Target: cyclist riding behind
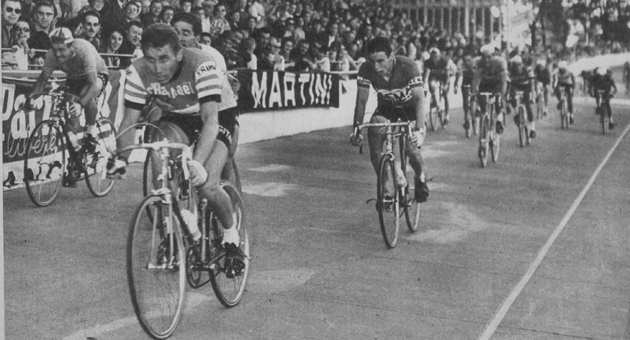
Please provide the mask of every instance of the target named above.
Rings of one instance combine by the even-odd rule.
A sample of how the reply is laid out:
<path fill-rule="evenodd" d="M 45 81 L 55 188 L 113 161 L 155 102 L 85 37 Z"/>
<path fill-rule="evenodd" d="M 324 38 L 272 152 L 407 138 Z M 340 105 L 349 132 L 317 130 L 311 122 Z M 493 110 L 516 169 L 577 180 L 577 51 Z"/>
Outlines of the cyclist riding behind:
<path fill-rule="evenodd" d="M 28 99 L 33 98 L 35 94 L 43 92 L 48 80 L 57 69 L 66 73 L 66 86 L 69 93 L 75 96 L 69 96 L 70 101 L 78 103 L 84 108 L 87 134 L 83 147 L 79 144 L 77 135 L 80 127 L 80 116 L 74 105 L 70 104 L 70 116 L 66 124 L 68 131 L 68 137 L 75 151 L 82 151 L 75 154 L 76 158 L 69 165 L 69 170 L 75 166 L 80 166 L 82 152 L 93 152 L 98 143 L 95 137 L 99 134 L 95 124 L 98 112 L 97 97 L 104 89 L 108 81 L 108 70 L 105 63 L 94 46 L 88 41 L 81 39 L 74 39 L 70 30 L 66 28 L 56 28 L 49 35 L 53 47 L 46 53 L 43 68 Z M 64 186 L 71 187 L 76 187 L 76 179 L 73 171 L 69 171 L 65 178 Z M 26 107 L 32 107 L 31 99 L 26 103 Z"/>
<path fill-rule="evenodd" d="M 350 142 L 354 145 L 360 145 L 363 138 L 358 127 L 364 120 L 365 110 L 369 95 L 370 85 L 374 88 L 377 94 L 377 108 L 371 118 L 370 123 L 384 123 L 397 120 L 415 122 L 412 133 L 409 137 L 410 143 L 407 143 L 407 154 L 409 158 L 409 162 L 414 171 L 414 197 L 417 202 L 426 202 L 429 195 L 429 191 L 423 171 L 423 162 L 420 147 L 423 143 L 426 132 L 425 121 L 425 115 L 423 107 L 424 95 L 423 84 L 421 74 L 415 62 L 407 57 L 392 55 L 392 49 L 388 39 L 383 37 L 378 37 L 371 40 L 367 45 L 368 61 L 361 65 L 357 77 L 358 89 L 353 124 L 353 132 L 350 137 Z M 385 137 L 377 126 L 368 130 L 368 138 L 371 160 L 376 173 L 378 173 L 378 164 L 383 148 Z M 405 173 L 398 164 L 396 168 L 399 186 L 403 187 L 407 184 Z"/>
<path fill-rule="evenodd" d="M 480 102 L 486 99 L 482 97 L 477 98 L 480 92 L 489 92 L 494 94 L 498 94 L 502 97 L 497 103 L 496 132 L 500 134 L 504 131 L 503 119 L 503 115 L 499 113 L 501 109 L 506 107 L 507 99 L 507 84 L 508 80 L 507 67 L 507 62 L 504 57 L 494 55 L 495 49 L 492 45 L 488 44 L 481 47 L 481 56 L 475 59 L 473 66 L 473 75 L 474 73 L 472 88 L 473 112 L 476 112 L 477 105 L 485 111 L 485 102 Z M 476 126 L 479 126 L 480 117 L 476 117 Z"/>
<path fill-rule="evenodd" d="M 575 78 L 572 72 L 567 69 L 568 65 L 566 61 L 560 61 L 558 64 L 558 70 L 554 73 L 553 80 L 553 87 L 555 95 L 559 102 L 557 106 L 558 110 L 562 109 L 561 108 L 560 98 L 561 96 L 561 91 L 565 91 L 567 102 L 567 106 L 569 117 L 569 123 L 574 125 L 573 108 L 573 102 L 572 102 L 575 84 Z"/>
<path fill-rule="evenodd" d="M 240 113 L 237 103 L 237 98 L 228 79 L 227 67 L 224 58 L 219 51 L 208 45 L 199 44 L 199 39 L 202 32 L 202 26 L 201 22 L 197 16 L 190 13 L 179 13 L 172 18 L 171 24 L 178 34 L 181 43 L 183 47 L 200 49 L 212 57 L 216 64 L 218 71 L 222 74 L 221 91 L 221 101 L 219 104 L 219 124 L 222 126 L 229 126 L 233 131 L 227 160 L 222 175 L 222 179 L 227 179 L 236 184 L 236 178 L 232 164 L 232 160 L 235 154 L 238 144 L 238 139 L 240 128 L 237 118 Z"/>
<path fill-rule="evenodd" d="M 535 125 L 535 116 L 533 113 L 533 108 L 535 89 L 535 76 L 532 67 L 528 64 L 524 63 L 522 58 L 520 55 L 516 55 L 510 60 L 509 71 L 511 102 L 513 109 L 519 105 L 516 101 L 515 93 L 518 91 L 524 92 L 522 99 L 525 105 L 527 114 L 527 119 L 529 123 L 530 138 L 536 138 Z M 514 119 L 517 126 L 520 122 L 518 120 L 519 115 L 515 114 Z"/>
<path fill-rule="evenodd" d="M 155 24 L 150 26 L 143 32 L 141 41 L 144 57 L 138 59 L 129 67 L 125 88 L 125 114 L 120 127 L 121 134 L 117 142 L 119 150 L 134 143 L 135 129 L 128 129 L 139 121 L 142 108 L 147 104 L 149 96 L 153 96 L 169 106 L 168 111 L 160 118 L 161 130 L 168 141 L 183 143 L 190 145 L 196 142 L 192 160 L 188 162 L 191 184 L 196 186 L 202 197 L 206 198 L 215 212 L 224 229 L 223 244 L 229 260 L 227 265 L 233 268 L 244 265 L 242 261 L 244 256 L 238 247 L 240 243 L 237 227 L 238 222 L 232 208 L 230 197 L 220 186 L 221 172 L 227 159 L 232 135 L 232 127 L 221 125 L 218 108 L 221 101 L 221 87 L 222 75 L 217 70 L 216 64 L 210 56 L 198 49 L 182 48 L 177 31 L 167 24 Z M 118 177 L 125 174 L 129 152 L 125 152 L 108 163 L 108 177 Z M 154 161 L 154 174 L 159 172 L 159 161 Z M 200 128 L 198 134 L 195 128 Z"/>
<path fill-rule="evenodd" d="M 456 95 L 459 87 L 461 87 L 464 113 L 464 129 L 467 130 L 470 128 L 470 121 L 474 114 L 470 112 L 470 96 L 474 75 L 474 66 L 472 54 L 468 51 L 463 53 L 462 59 L 458 62 L 454 88 L 454 92 Z"/>
<path fill-rule="evenodd" d="M 430 49 L 430 55 L 429 59 L 425 61 L 424 66 L 424 77 L 423 75 L 424 82 L 429 84 L 430 92 L 433 98 L 437 98 L 436 94 L 436 90 L 439 90 L 440 97 L 444 98 L 444 113 L 443 124 L 447 125 L 449 121 L 449 107 L 448 94 L 450 86 L 449 79 L 451 75 L 449 72 L 449 61 L 447 58 L 440 56 L 440 50 L 434 47 Z M 440 105 L 439 101 L 436 105 Z"/>
<path fill-rule="evenodd" d="M 592 86 L 593 94 L 596 100 L 597 105 L 599 108 L 602 97 L 600 97 L 599 90 L 605 91 L 605 95 L 609 100 L 605 103 L 609 114 L 609 129 L 614 129 L 613 117 L 610 102 L 610 98 L 614 96 L 617 92 L 617 88 L 615 83 L 612 77 L 612 73 L 607 67 L 603 66 L 598 68 L 592 79 Z M 595 114 L 598 114 L 597 110 Z"/>
<path fill-rule="evenodd" d="M 535 77 L 537 85 L 537 89 L 543 92 L 538 94 L 542 94 L 543 106 L 543 115 L 546 116 L 548 115 L 548 102 L 551 82 L 552 78 L 550 69 L 551 65 L 546 65 L 546 60 L 541 58 L 542 59 L 538 59 L 536 65 L 534 69 Z"/>

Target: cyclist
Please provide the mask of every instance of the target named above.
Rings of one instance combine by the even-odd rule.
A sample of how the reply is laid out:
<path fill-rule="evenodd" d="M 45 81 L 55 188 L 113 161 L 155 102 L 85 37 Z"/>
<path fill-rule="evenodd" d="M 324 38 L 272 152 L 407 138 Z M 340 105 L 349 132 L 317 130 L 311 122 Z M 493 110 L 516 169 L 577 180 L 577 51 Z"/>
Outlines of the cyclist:
<path fill-rule="evenodd" d="M 97 143 L 95 136 L 98 134 L 96 123 L 98 108 L 96 100 L 98 96 L 104 89 L 108 81 L 108 70 L 106 64 L 92 44 L 82 39 L 74 39 L 70 30 L 66 28 L 56 28 L 49 35 L 52 46 L 45 56 L 44 66 L 28 98 L 32 98 L 35 93 L 43 92 L 47 82 L 55 70 L 60 70 L 66 73 L 66 84 L 69 93 L 74 94 L 70 99 L 84 107 L 87 135 L 82 149 L 78 141 L 77 134 L 80 126 L 79 115 L 74 106 L 70 104 L 70 116 L 67 122 L 68 136 L 72 145 L 76 151 L 93 151 Z M 76 187 L 76 179 L 72 170 L 65 177 L 64 186 Z M 76 152 L 76 159 L 69 164 L 69 171 L 80 164 L 81 152 Z M 26 107 L 32 106 L 30 99 Z"/>
<path fill-rule="evenodd" d="M 617 93 L 617 88 L 615 83 L 612 77 L 612 73 L 606 66 L 598 67 L 596 72 L 592 79 L 592 84 L 593 94 L 596 100 L 598 108 L 602 99 L 599 94 L 597 90 L 604 90 L 607 97 L 610 98 Z M 613 117 L 610 103 L 609 99 L 606 104 L 609 114 L 610 119 L 609 122 L 609 129 L 614 129 Z"/>
<path fill-rule="evenodd" d="M 449 121 L 449 107 L 448 94 L 450 86 L 449 77 L 450 79 L 449 64 L 449 59 L 440 56 L 440 50 L 434 47 L 430 49 L 430 58 L 424 62 L 424 82 L 429 84 L 429 88 L 431 95 L 435 98 L 436 94 L 435 90 L 439 90 L 440 95 L 444 100 L 444 115 L 443 124 L 447 125 Z"/>
<path fill-rule="evenodd" d="M 171 123 L 162 125 L 162 130 L 169 141 L 191 144 L 197 141 L 192 159 L 187 165 L 190 171 L 190 181 L 208 201 L 215 211 L 224 229 L 223 245 L 228 257 L 226 264 L 231 272 L 237 272 L 244 267 L 243 255 L 238 247 L 240 243 L 237 227 L 238 221 L 233 211 L 230 198 L 220 185 L 221 173 L 228 155 L 232 134 L 229 126 L 220 125 L 218 110 L 221 99 L 221 80 L 223 75 L 217 71 L 216 63 L 210 56 L 200 50 L 182 47 L 176 30 L 169 25 L 160 23 L 149 26 L 143 33 L 141 41 L 144 57 L 138 59 L 129 67 L 125 88 L 125 114 L 120 127 L 121 134 L 117 142 L 119 149 L 134 143 L 135 130 L 126 131 L 140 119 L 141 110 L 148 101 L 149 95 L 159 99 L 167 109 L 160 119 L 160 123 Z M 128 152 L 108 161 L 108 177 L 118 177 L 126 173 Z M 154 172 L 159 165 L 154 161 Z M 199 133 L 194 130 L 201 126 Z"/>
<path fill-rule="evenodd" d="M 368 61 L 362 64 L 358 72 L 357 81 L 358 89 L 353 124 L 353 132 L 350 137 L 350 142 L 354 145 L 359 145 L 363 138 L 358 126 L 363 123 L 366 105 L 369 95 L 370 85 L 377 91 L 377 109 L 371 118 L 370 123 L 383 123 L 391 121 L 415 121 L 413 132 L 409 137 L 410 141 L 407 145 L 407 153 L 409 157 L 410 164 L 414 171 L 414 197 L 417 202 L 426 202 L 429 192 L 423 171 L 423 162 L 420 147 L 423 143 L 426 132 L 423 104 L 424 98 L 423 84 L 421 74 L 415 62 L 407 57 L 394 55 L 388 39 L 383 37 L 375 37 L 367 44 Z M 378 174 L 378 162 L 382 151 L 384 138 L 379 128 L 370 128 L 368 132 L 368 141 L 370 148 L 371 159 L 374 169 Z M 405 172 L 397 166 L 398 183 L 403 188 L 406 184 Z"/>
<path fill-rule="evenodd" d="M 485 104 L 478 101 L 477 95 L 482 92 L 489 92 L 501 95 L 500 101 L 496 104 L 499 110 L 506 107 L 507 99 L 507 84 L 508 80 L 507 67 L 507 61 L 502 56 L 494 56 L 495 49 L 492 45 L 488 44 L 481 47 L 481 56 L 475 59 L 473 67 L 474 74 L 472 88 L 473 112 L 477 112 L 475 108 L 478 105 L 485 110 Z M 497 114 L 496 132 L 500 134 L 504 131 L 503 122 L 503 114 Z M 479 126 L 479 121 L 480 117 L 476 117 L 476 126 Z M 479 99 L 483 99 L 481 96 Z"/>
<path fill-rule="evenodd" d="M 462 56 L 462 58 L 458 64 L 455 82 L 454 93 L 457 94 L 457 89 L 461 86 L 464 114 L 464 129 L 467 130 L 470 128 L 470 121 L 473 114 L 469 112 L 470 106 L 469 100 L 474 76 L 473 65 L 473 56 L 469 51 L 465 51 Z"/>
<path fill-rule="evenodd" d="M 525 64 L 521 56 L 516 54 L 510 61 L 509 71 L 511 102 L 512 107 L 516 107 L 520 104 L 516 102 L 515 91 L 523 91 L 524 95 L 522 99 L 525 104 L 527 114 L 527 118 L 529 122 L 530 138 L 536 138 L 535 125 L 535 116 L 533 113 L 533 106 L 535 90 L 535 77 L 534 72 L 530 65 Z M 516 124 L 519 124 L 518 118 L 519 116 L 515 114 L 514 119 Z"/>
<path fill-rule="evenodd" d="M 172 18 L 171 23 L 179 35 L 180 42 L 184 47 L 201 49 L 213 58 L 217 65 L 218 71 L 222 74 L 221 91 L 221 101 L 219 105 L 219 122 L 221 126 L 226 126 L 232 133 L 232 137 L 227 160 L 223 172 L 222 177 L 236 183 L 235 173 L 232 167 L 232 160 L 236 151 L 240 127 L 237 118 L 240 113 L 237 103 L 237 98 L 228 79 L 227 67 L 224 58 L 219 51 L 208 45 L 199 44 L 199 39 L 202 32 L 202 26 L 201 21 L 197 16 L 190 13 L 179 13 Z"/>
<path fill-rule="evenodd" d="M 553 80 L 553 84 L 554 92 L 559 101 L 560 101 L 561 91 L 565 91 L 566 95 L 567 103 L 567 107 L 569 115 L 569 123 L 574 125 L 573 108 L 573 101 L 572 103 L 574 89 L 575 85 L 575 78 L 572 72 L 568 71 L 567 67 L 568 65 L 566 61 L 560 61 L 558 64 L 558 70 L 554 73 Z M 559 102 L 557 106 L 558 110 L 562 109 L 561 108 L 561 103 Z"/>
<path fill-rule="evenodd" d="M 535 77 L 537 85 L 537 90 L 542 91 L 543 109 L 543 115 L 546 116 L 548 115 L 548 101 L 550 89 L 551 79 L 552 78 L 550 68 L 551 65 L 546 65 L 545 59 L 538 59 L 536 65 L 534 69 Z"/>

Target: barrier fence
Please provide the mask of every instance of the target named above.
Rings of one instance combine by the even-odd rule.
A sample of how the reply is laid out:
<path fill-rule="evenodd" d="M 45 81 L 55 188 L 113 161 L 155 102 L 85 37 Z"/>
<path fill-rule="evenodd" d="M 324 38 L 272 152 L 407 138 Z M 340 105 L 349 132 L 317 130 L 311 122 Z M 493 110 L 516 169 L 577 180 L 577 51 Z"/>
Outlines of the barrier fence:
<path fill-rule="evenodd" d="M 338 108 L 340 103 L 340 76 L 352 73 L 301 73 L 269 71 L 240 70 L 235 74 L 240 83 L 239 98 L 239 107 L 244 114 L 254 114 L 272 111 L 291 110 L 307 108 Z M 23 105 L 41 71 L 4 71 L 2 81 L 3 180 L 4 190 L 22 186 L 24 177 L 23 168 L 26 147 L 30 134 L 38 123 L 50 116 L 50 101 L 44 96 L 35 101 L 35 111 L 23 111 Z M 109 81 L 103 94 L 99 99 L 100 114 L 113 122 L 116 127 L 120 125 L 124 113 L 123 95 L 126 72 L 122 70 L 109 70 Z M 65 82 L 65 73 L 56 71 L 47 85 L 49 89 L 53 83 L 62 86 Z M 83 116 L 80 124 L 85 124 Z"/>

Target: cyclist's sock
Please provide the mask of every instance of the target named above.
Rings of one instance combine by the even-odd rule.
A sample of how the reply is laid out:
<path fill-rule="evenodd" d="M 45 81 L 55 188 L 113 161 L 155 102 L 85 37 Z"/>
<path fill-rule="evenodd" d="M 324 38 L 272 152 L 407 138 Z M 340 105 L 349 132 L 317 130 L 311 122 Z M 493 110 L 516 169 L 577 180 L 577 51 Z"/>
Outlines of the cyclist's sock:
<path fill-rule="evenodd" d="M 230 243 L 234 244 L 238 246 L 240 242 L 239 234 L 237 229 L 238 221 L 237 213 L 235 212 L 233 215 L 233 224 L 231 228 L 227 229 L 223 229 L 223 239 L 222 244 Z"/>
<path fill-rule="evenodd" d="M 98 130 L 96 126 L 97 125 L 86 125 L 86 133 L 90 134 L 94 137 L 96 137 L 98 134 Z"/>
<path fill-rule="evenodd" d="M 405 174 L 398 164 L 396 167 L 396 171 L 397 181 L 398 186 L 403 188 L 407 186 L 407 182 Z"/>

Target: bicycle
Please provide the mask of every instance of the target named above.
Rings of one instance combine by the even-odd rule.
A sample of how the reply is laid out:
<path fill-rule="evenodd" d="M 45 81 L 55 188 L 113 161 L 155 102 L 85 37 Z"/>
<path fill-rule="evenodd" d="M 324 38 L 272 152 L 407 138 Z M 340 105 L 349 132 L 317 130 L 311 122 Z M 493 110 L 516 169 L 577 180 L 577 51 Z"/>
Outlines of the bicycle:
<path fill-rule="evenodd" d="M 65 88 L 59 88 L 53 92 L 38 93 L 34 96 L 47 96 L 51 98 L 51 109 L 49 118 L 38 123 L 30 135 L 26 148 L 24 163 L 24 180 L 28 196 L 35 205 L 42 207 L 52 204 L 58 195 L 62 184 L 70 173 L 77 181 L 85 178 L 89 191 L 96 197 L 103 197 L 111 191 L 115 180 L 106 179 L 106 165 L 110 150 L 115 150 L 116 130 L 113 124 L 106 118 L 100 118 L 95 121 L 99 136 L 94 136 L 98 142 L 97 146 L 93 149 L 84 146 L 81 150 L 76 151 L 70 142 L 66 121 L 70 118 L 69 105 L 74 105 L 71 100 L 74 95 L 65 92 Z M 66 157 L 67 150 L 69 158 Z"/>
<path fill-rule="evenodd" d="M 515 109 L 516 113 L 515 118 L 519 134 L 519 142 L 521 147 L 523 147 L 530 144 L 531 142 L 529 131 L 527 127 L 527 112 L 524 102 L 523 104 L 524 91 L 515 91 L 514 96 L 517 104 Z"/>
<path fill-rule="evenodd" d="M 537 111 L 537 120 L 542 120 L 545 116 L 545 101 L 544 92 L 547 91 L 547 85 L 543 85 L 545 84 L 539 82 L 536 89 L 537 91 L 536 99 Z"/>
<path fill-rule="evenodd" d="M 137 144 L 123 148 L 120 153 L 138 148 L 158 152 L 161 160 L 159 180 L 162 185 L 145 197 L 136 209 L 130 224 L 127 243 L 127 273 L 130 295 L 136 316 L 143 330 L 154 339 L 165 339 L 174 333 L 182 315 L 187 283 L 190 287 L 197 289 L 210 283 L 217 298 L 225 307 L 234 307 L 241 301 L 249 275 L 250 261 L 249 239 L 243 203 L 237 187 L 229 181 L 222 181 L 221 185 L 230 197 L 236 215 L 241 249 L 245 255 L 244 266 L 231 268 L 226 262 L 226 255 L 222 245 L 222 227 L 206 199 L 201 199 L 190 183 L 187 162 L 193 158 L 189 145 L 165 141 Z M 194 241 L 192 236 L 195 225 L 201 233 L 201 241 Z M 182 152 L 178 157 L 172 153 L 178 150 Z"/>
<path fill-rule="evenodd" d="M 495 131 L 496 127 L 496 119 L 495 108 L 500 102 L 500 94 L 496 94 L 489 92 L 481 92 L 478 96 L 484 98 L 485 105 L 485 109 L 481 115 L 479 137 L 479 141 L 478 156 L 481 162 L 481 166 L 485 168 L 487 166 L 488 152 L 490 151 L 492 155 L 492 159 L 495 164 L 498 160 L 500 145 L 500 134 Z"/>
<path fill-rule="evenodd" d="M 570 125 L 570 119 L 567 106 L 566 90 L 566 86 L 560 86 L 559 85 L 558 90 L 560 93 L 560 110 L 561 128 L 564 129 L 568 129 Z"/>
<path fill-rule="evenodd" d="M 437 131 L 439 121 L 440 128 L 444 129 L 444 114 L 445 102 L 441 92 L 441 83 L 436 80 L 431 80 L 429 84 L 430 84 L 430 89 L 431 97 L 429 115 L 429 124 L 432 131 Z"/>
<path fill-rule="evenodd" d="M 596 108 L 596 112 L 600 117 L 600 122 L 602 129 L 603 134 L 605 135 L 609 133 L 610 118 L 612 113 L 608 111 L 608 104 L 612 95 L 607 91 L 603 89 L 597 89 L 596 92 L 600 99 L 599 104 Z"/>
<path fill-rule="evenodd" d="M 468 106 L 463 109 L 467 110 L 468 114 L 464 113 L 466 117 L 464 126 L 466 138 L 470 138 L 473 135 L 477 135 L 478 128 L 478 124 L 476 118 L 476 112 L 473 112 L 474 106 L 472 102 L 471 85 L 462 85 L 461 88 L 462 94 L 467 93 L 468 101 Z"/>
<path fill-rule="evenodd" d="M 380 127 L 382 133 L 386 136 L 385 145 L 385 149 L 379 160 L 377 179 L 377 193 L 376 206 L 378 213 L 382 236 L 388 248 L 394 248 L 398 243 L 400 218 L 404 212 L 407 226 L 410 232 L 414 232 L 418 230 L 420 219 L 420 214 L 419 203 L 414 198 L 409 196 L 409 190 L 403 190 L 398 185 L 398 181 L 396 169 L 394 148 L 393 144 L 395 139 L 399 140 L 401 168 L 406 175 L 407 163 L 407 158 L 406 149 L 407 137 L 411 134 L 412 122 L 399 122 L 377 123 L 368 123 L 357 126 L 359 130 L 372 127 Z M 393 219 L 388 223 L 388 217 Z M 359 152 L 362 153 L 362 145 Z M 397 131 L 393 131 L 398 127 Z M 385 194 L 389 191 L 389 195 Z"/>

